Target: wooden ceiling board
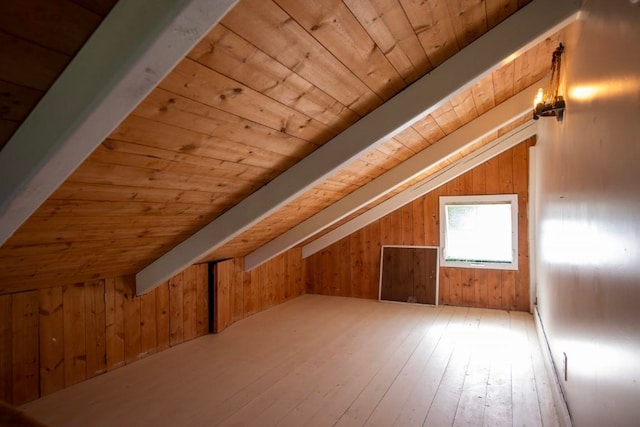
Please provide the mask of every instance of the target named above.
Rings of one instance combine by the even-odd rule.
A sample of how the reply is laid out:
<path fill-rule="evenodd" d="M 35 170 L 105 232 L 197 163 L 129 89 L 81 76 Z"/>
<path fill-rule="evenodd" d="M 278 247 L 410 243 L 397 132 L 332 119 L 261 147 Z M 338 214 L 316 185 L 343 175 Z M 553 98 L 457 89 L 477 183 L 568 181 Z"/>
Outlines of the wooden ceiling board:
<path fill-rule="evenodd" d="M 91 11 L 84 7 L 66 0 L 30 0 L 26 1 L 6 0 L 0 15 L 0 29 L 23 39 L 41 46 L 67 55 L 71 57 L 76 54 L 82 45 L 83 40 L 87 40 L 102 20 L 102 16 Z"/>
<path fill-rule="evenodd" d="M 341 0 L 310 0 L 303 2 L 295 0 L 275 0 L 275 2 L 337 59 L 349 69 L 358 79 L 383 100 L 387 100 L 407 86 L 394 67 L 347 7 Z"/>
<path fill-rule="evenodd" d="M 271 98 L 327 125 L 339 129 L 344 129 L 356 121 L 359 116 L 337 100 L 315 86 L 296 73 L 263 52 L 221 24 L 215 27 L 189 54 L 190 58 L 204 65 L 216 70 L 222 74 L 247 86 Z"/>
<path fill-rule="evenodd" d="M 101 0 L 99 7 L 91 7 L 91 1 L 84 1 L 90 5 L 64 0 L 8 0 L 0 3 L 0 54 L 3 59 L 0 63 L 0 150 L 56 79 L 113 6 L 116 0 Z"/>
<path fill-rule="evenodd" d="M 0 293 L 18 289 L 29 289 L 114 275 L 134 273 L 248 196 L 453 54 L 519 8 L 515 1 L 492 1 L 334 0 L 301 2 L 290 0 L 242 0 L 174 69 L 16 233 L 0 250 Z M 553 40 L 517 65 L 512 62 L 447 102 L 431 114 L 362 157 L 204 258 L 208 260 L 244 255 L 335 202 L 514 94 L 522 85 L 547 71 L 545 56 Z M 29 77 L 29 85 L 2 78 L 12 71 L 18 80 L 21 67 L 33 68 L 38 55 L 57 57 L 59 65 L 69 60 L 68 56 L 1 32 L 0 45 L 17 43 L 22 64 L 5 71 L 0 64 L 0 84 L 25 86 L 26 95 L 14 96 L 27 104 L 12 107 L 9 119 L 21 117 L 33 100 L 56 78 L 56 66 Z M 107 9 L 107 0 L 96 3 L 93 11 Z M 77 0 L 76 5 L 92 2 Z"/>
<path fill-rule="evenodd" d="M 433 68 L 413 29 L 404 9 L 398 1 L 376 0 L 344 0 L 345 4 L 354 16 L 366 30 L 371 38 L 388 59 L 406 83 L 410 84 Z"/>
<path fill-rule="evenodd" d="M 310 35 L 307 31 L 282 9 L 270 0 L 243 0 L 223 19 L 222 24 L 257 47 L 276 60 L 334 98 L 357 114 L 362 117 L 382 103 L 382 99 L 370 90 L 360 79 Z"/>

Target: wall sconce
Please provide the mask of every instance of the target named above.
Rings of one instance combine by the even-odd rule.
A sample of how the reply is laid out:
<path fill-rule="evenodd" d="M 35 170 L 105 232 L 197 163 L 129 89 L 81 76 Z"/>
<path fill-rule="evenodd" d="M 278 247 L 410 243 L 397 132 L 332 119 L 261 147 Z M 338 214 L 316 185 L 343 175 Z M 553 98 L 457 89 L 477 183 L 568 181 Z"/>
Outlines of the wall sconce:
<path fill-rule="evenodd" d="M 565 108 L 566 108 L 565 102 L 562 96 L 558 95 L 560 80 L 561 56 L 564 50 L 564 47 L 561 42 L 552 55 L 551 74 L 547 90 L 544 93 L 542 88 L 539 89 L 534 101 L 533 115 L 533 119 L 536 120 L 540 117 L 548 117 L 555 116 L 558 122 L 562 122 Z"/>

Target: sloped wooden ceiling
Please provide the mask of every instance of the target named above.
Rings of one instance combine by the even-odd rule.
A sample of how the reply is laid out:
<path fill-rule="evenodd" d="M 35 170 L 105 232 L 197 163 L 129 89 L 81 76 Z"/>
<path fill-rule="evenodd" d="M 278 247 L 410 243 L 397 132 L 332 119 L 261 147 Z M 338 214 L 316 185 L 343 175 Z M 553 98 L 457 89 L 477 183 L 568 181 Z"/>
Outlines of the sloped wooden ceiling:
<path fill-rule="evenodd" d="M 137 272 L 262 186 L 525 5 L 529 1 L 501 0 L 472 1 L 350 0 L 243 0 L 218 24 L 0 249 L 0 293 L 36 288 Z M 493 73 L 428 116 L 209 255 L 203 261 L 244 255 L 265 243 L 540 79 L 547 72 L 549 55 L 558 42 L 554 36 Z M 29 64 L 3 62 L 3 67 L 16 68 L 0 75 L 0 84 L 18 84 L 2 77 L 17 74 Z M 3 22 L 1 37 L 17 37 L 17 51 L 29 34 L 13 35 Z"/>
<path fill-rule="evenodd" d="M 0 150 L 24 120 L 42 96 L 51 86 L 60 74 L 113 7 L 117 0 L 3 0 L 0 4 L 0 114 Z"/>

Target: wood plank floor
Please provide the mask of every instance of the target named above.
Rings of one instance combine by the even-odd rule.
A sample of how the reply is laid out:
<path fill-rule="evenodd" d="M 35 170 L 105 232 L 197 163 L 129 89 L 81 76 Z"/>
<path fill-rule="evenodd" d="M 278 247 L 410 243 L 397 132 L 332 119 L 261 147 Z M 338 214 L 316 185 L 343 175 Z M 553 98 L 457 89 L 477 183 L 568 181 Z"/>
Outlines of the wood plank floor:
<path fill-rule="evenodd" d="M 465 426 L 559 425 L 532 317 L 525 313 L 454 307 L 433 307 L 396 304 L 349 298 L 306 295 L 235 324 L 221 334 L 202 337 L 28 404 L 21 408 L 29 414 L 53 426 L 268 426 L 272 425 L 295 426 Z"/>

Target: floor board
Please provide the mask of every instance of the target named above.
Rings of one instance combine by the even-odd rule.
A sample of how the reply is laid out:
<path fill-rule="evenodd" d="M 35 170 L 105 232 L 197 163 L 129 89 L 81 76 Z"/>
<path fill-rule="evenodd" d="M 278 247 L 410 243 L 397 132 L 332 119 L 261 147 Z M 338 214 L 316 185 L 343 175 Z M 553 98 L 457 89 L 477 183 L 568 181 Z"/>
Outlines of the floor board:
<path fill-rule="evenodd" d="M 202 337 L 27 404 L 21 408 L 32 416 L 53 426 L 171 425 L 270 426 L 403 426 L 558 425 L 550 389 L 531 314 L 446 306 L 437 307 L 383 303 L 360 299 L 306 295 L 234 324 L 221 334 Z"/>

